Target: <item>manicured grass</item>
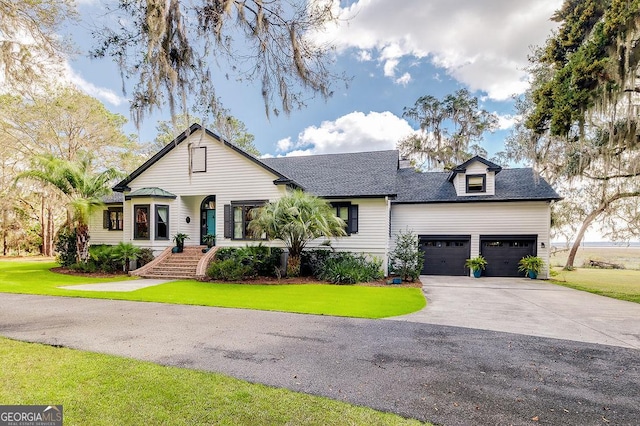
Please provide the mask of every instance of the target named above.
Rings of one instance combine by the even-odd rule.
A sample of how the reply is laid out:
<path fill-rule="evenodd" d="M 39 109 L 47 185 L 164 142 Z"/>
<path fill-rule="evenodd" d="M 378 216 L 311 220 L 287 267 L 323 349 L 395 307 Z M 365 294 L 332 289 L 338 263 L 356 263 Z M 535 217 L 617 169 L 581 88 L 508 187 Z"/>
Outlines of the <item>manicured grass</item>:
<path fill-rule="evenodd" d="M 31 404 L 40 405 L 63 404 L 64 425 L 207 425 L 216 424 L 239 425 L 278 425 L 291 424 L 320 425 L 341 424 L 364 425 L 407 425 L 421 423 L 391 414 L 328 399 L 246 382 L 218 374 L 161 366 L 150 363 L 112 356 L 21 342 L 0 338 L 0 381 L 0 400 L 2 404 L 15 405 Z"/>
<path fill-rule="evenodd" d="M 553 283 L 617 299 L 640 303 L 640 271 L 636 270 L 619 270 L 579 268 L 573 271 L 564 271 L 557 268 L 558 275 L 552 278 Z"/>
<path fill-rule="evenodd" d="M 97 283 L 121 279 L 99 279 L 70 276 L 52 273 L 48 270 L 57 265 L 49 262 L 19 261 L 0 261 L 0 292 L 35 294 L 155 302 L 252 309 L 365 318 L 380 318 L 407 314 L 421 309 L 427 304 L 420 288 L 367 287 L 363 286 L 314 285 L 253 285 L 204 283 L 191 280 L 182 280 L 129 292 L 105 292 L 70 290 L 57 288 L 64 285 Z"/>

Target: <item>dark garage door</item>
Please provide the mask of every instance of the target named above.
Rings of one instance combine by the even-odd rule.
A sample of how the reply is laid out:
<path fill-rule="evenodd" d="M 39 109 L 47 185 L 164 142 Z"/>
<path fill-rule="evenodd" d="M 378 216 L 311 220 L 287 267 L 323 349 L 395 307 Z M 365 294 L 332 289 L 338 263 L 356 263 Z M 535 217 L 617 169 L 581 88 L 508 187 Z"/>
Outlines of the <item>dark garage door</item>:
<path fill-rule="evenodd" d="M 481 254 L 484 256 L 488 263 L 483 275 L 497 277 L 511 277 L 522 276 L 525 274 L 518 271 L 518 263 L 520 259 L 528 255 L 536 255 L 536 244 L 537 240 L 535 236 L 509 236 L 499 236 L 487 237 L 481 236 L 480 240 L 481 244 Z"/>
<path fill-rule="evenodd" d="M 424 260 L 422 274 L 427 275 L 455 275 L 462 276 L 470 274 L 468 270 L 464 265 L 465 261 L 470 255 L 470 236 L 420 236 L 421 249 L 424 253 Z"/>

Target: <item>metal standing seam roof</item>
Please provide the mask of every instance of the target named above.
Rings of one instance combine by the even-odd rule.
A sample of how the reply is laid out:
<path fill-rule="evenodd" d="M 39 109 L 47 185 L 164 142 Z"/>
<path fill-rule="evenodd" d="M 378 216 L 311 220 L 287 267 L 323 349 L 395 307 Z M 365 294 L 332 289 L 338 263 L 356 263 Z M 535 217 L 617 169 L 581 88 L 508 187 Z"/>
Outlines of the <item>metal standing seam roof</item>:
<path fill-rule="evenodd" d="M 174 199 L 178 196 L 167 191 L 157 187 L 145 187 L 134 191 L 128 194 L 126 194 L 125 199 L 129 200 L 128 199 L 140 197 L 165 198 L 170 198 Z"/>

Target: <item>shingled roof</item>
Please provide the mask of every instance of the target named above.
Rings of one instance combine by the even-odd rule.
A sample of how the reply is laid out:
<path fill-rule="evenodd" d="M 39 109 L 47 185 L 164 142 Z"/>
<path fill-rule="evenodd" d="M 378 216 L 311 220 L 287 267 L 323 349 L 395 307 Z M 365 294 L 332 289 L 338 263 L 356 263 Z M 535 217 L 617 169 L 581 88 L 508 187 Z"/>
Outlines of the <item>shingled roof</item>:
<path fill-rule="evenodd" d="M 411 169 L 398 169 L 397 178 L 398 195 L 394 203 L 438 203 L 492 201 L 524 201 L 557 200 L 561 198 L 552 187 L 531 168 L 515 168 L 513 169 L 502 169 L 500 174 L 495 176 L 495 195 L 458 196 L 452 183 L 448 180 L 449 172 L 429 172 L 421 173 Z"/>
<path fill-rule="evenodd" d="M 475 157 L 457 167 L 451 172 L 418 172 L 413 169 L 399 169 L 399 152 L 394 150 L 258 159 L 199 125 L 194 124 L 112 189 L 117 193 L 129 190 L 128 184 L 195 132 L 200 130 L 275 175 L 274 184 L 285 184 L 300 188 L 321 197 L 334 198 L 392 197 L 395 203 L 432 203 L 488 201 L 556 200 L 560 198 L 550 185 L 530 168 L 514 169 L 505 169 L 480 157 Z M 495 195 L 457 196 L 450 177 L 463 172 L 472 161 L 480 161 L 496 174 Z M 176 197 L 158 188 L 151 188 L 153 194 L 139 193 L 135 195 Z M 113 203 L 122 201 L 123 196 L 114 194 L 104 200 Z M 149 187 L 138 191 L 150 191 Z"/>
<path fill-rule="evenodd" d="M 327 198 L 370 197 L 393 196 L 397 195 L 396 178 L 399 154 L 397 150 L 320 155 L 261 159 L 266 165 L 293 180 L 305 190 L 319 196 Z"/>

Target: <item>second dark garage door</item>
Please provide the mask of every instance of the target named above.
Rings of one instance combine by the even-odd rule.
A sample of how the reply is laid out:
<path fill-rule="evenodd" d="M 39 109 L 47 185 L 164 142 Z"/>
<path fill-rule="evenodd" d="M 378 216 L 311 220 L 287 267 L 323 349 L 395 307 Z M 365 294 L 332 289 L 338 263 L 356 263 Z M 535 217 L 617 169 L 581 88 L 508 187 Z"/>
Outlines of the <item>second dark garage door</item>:
<path fill-rule="evenodd" d="M 470 236 L 420 236 L 420 247 L 424 254 L 424 260 L 422 274 L 427 275 L 445 275 L 464 276 L 469 274 L 468 269 L 464 267 L 465 262 L 470 256 Z"/>
<path fill-rule="evenodd" d="M 520 259 L 528 255 L 536 255 L 536 246 L 537 240 L 536 236 L 480 236 L 481 254 L 484 256 L 488 263 L 483 275 L 497 277 L 511 277 L 522 276 L 525 274 L 518 271 L 518 263 Z"/>

